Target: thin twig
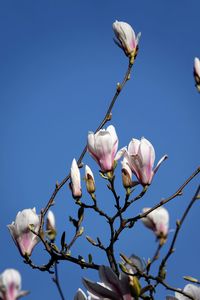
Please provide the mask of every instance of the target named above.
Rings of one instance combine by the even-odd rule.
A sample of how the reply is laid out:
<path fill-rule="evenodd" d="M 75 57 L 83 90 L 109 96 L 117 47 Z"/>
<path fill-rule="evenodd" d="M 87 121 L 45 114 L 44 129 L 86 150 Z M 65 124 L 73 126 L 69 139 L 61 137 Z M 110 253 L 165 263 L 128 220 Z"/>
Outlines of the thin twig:
<path fill-rule="evenodd" d="M 133 63 L 129 61 L 128 69 L 127 70 L 123 80 L 121 84 L 120 83 L 120 87 L 118 86 L 115 93 L 107 110 L 103 119 L 100 124 L 97 128 L 95 132 L 99 131 L 107 122 L 111 120 L 111 116 L 112 110 L 119 95 L 124 87 L 126 83 L 130 78 L 131 68 L 132 70 Z M 63 186 L 70 178 L 70 174 L 68 174 L 61 182 L 56 184 L 55 188 L 49 200 L 44 209 L 41 210 L 41 216 L 40 231 L 43 225 L 44 217 L 48 211 L 50 207 L 54 204 L 54 200 L 56 196 L 59 191 Z M 84 157 L 87 151 L 87 146 L 85 146 L 77 162 L 78 165 L 81 165 L 82 160 Z"/>
<path fill-rule="evenodd" d="M 60 285 L 58 273 L 58 268 L 57 264 L 59 263 L 55 262 L 55 277 L 52 278 L 57 287 L 59 293 L 62 300 L 65 300 L 65 298 Z"/>
<path fill-rule="evenodd" d="M 177 292 L 192 300 L 195 300 L 191 295 L 185 292 L 184 291 L 177 288 L 175 288 L 171 286 L 167 283 L 161 278 L 158 276 L 153 276 L 137 269 L 137 273 L 130 273 L 127 271 L 123 270 L 123 274 L 124 273 L 129 276 L 133 277 L 138 276 L 145 279 L 147 283 L 151 282 L 152 279 L 154 281 L 158 284 L 156 285 L 160 284 L 164 286 L 167 290 L 171 290 L 172 291 Z M 155 286 L 152 286 L 152 288 L 153 290 Z"/>
<path fill-rule="evenodd" d="M 146 268 L 146 271 L 148 275 L 150 273 L 150 269 L 152 265 L 159 257 L 160 251 L 163 245 L 162 243 L 159 243 L 155 253 L 153 257 L 149 262 Z"/>
<path fill-rule="evenodd" d="M 161 202 L 155 205 L 155 206 L 144 213 L 138 215 L 132 218 L 127 219 L 126 222 L 127 226 L 132 227 L 136 221 L 138 221 L 140 219 L 145 217 L 151 212 L 167 203 L 178 196 L 181 196 L 184 189 L 195 176 L 197 176 L 200 171 L 200 167 L 198 167 L 193 173 L 178 189 L 174 194 L 167 198 L 160 201 Z"/>
<path fill-rule="evenodd" d="M 183 223 L 189 212 L 196 200 L 198 195 L 199 195 L 200 189 L 200 185 L 199 185 L 195 193 L 195 194 L 184 212 L 182 217 L 180 221 L 177 221 L 176 226 L 176 230 L 170 246 L 168 251 L 166 255 L 163 259 L 160 265 L 159 270 L 159 274 L 160 274 L 165 266 L 167 261 L 171 255 L 174 251 L 174 246 L 176 242 L 177 238 Z"/>

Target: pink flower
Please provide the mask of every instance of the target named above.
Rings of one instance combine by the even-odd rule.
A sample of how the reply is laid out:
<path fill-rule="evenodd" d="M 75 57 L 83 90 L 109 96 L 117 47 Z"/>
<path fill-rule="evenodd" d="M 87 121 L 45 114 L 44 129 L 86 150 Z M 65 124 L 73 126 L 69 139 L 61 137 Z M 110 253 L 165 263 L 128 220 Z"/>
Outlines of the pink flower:
<path fill-rule="evenodd" d="M 89 132 L 88 137 L 88 139 L 87 148 L 90 154 L 96 161 L 99 165 L 101 169 L 101 171 L 105 173 L 113 170 L 115 157 L 118 147 L 118 139 L 114 126 L 110 125 L 106 130 L 104 129 L 99 130 L 97 133 Z M 117 158 L 118 160 L 119 158 L 119 154 Z"/>
<path fill-rule="evenodd" d="M 71 167 L 71 184 L 72 194 L 75 199 L 78 198 L 80 198 L 82 196 L 81 185 L 80 171 L 78 167 L 77 163 L 75 159 L 73 159 Z"/>
<path fill-rule="evenodd" d="M 142 221 L 145 226 L 153 231 L 158 238 L 166 238 L 168 234 L 169 224 L 169 214 L 167 210 L 163 207 L 158 207 L 158 208 L 149 213 L 146 217 L 142 218 Z M 149 208 L 144 208 L 142 212 L 145 213 L 151 209 Z"/>
<path fill-rule="evenodd" d="M 129 56 L 132 54 L 135 54 L 136 49 L 138 45 L 140 35 L 142 34 L 140 33 L 136 36 L 134 31 L 132 27 L 127 23 L 125 22 L 121 22 L 115 21 L 113 24 L 113 29 L 116 36 L 117 40 L 114 39 L 114 40 L 119 47 L 122 48 L 126 55 Z"/>
<path fill-rule="evenodd" d="M 164 155 L 160 160 L 155 168 L 156 169 L 153 169 L 155 158 L 155 152 L 154 148 L 150 142 L 146 139 L 145 138 L 141 138 L 141 140 L 133 139 L 131 141 L 128 146 L 128 148 L 125 152 L 125 156 L 132 171 L 136 176 L 138 180 L 143 186 L 151 184 L 153 177 L 157 171 L 161 164 L 167 157 L 167 155 Z"/>
<path fill-rule="evenodd" d="M 31 226 L 35 232 L 38 232 L 40 224 L 40 216 L 37 215 L 36 212 L 35 208 L 31 209 L 25 209 L 17 214 L 15 221 L 11 223 L 13 224 L 8 225 L 9 230 L 13 239 L 19 250 L 22 256 L 26 255 L 30 256 L 35 245 L 39 242 L 39 238 L 32 232 L 31 233 L 30 226 Z"/>
<path fill-rule="evenodd" d="M 25 291 L 21 291 L 21 276 L 19 272 L 17 270 L 13 269 L 7 269 L 2 273 L 0 275 L 0 299 L 5 300 L 15 300 L 27 294 L 29 292 Z"/>

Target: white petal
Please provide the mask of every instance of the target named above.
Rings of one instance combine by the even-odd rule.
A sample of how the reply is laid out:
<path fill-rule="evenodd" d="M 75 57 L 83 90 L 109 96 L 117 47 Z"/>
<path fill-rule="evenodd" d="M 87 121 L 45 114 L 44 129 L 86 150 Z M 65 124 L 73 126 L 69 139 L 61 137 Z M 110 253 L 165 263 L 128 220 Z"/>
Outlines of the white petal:
<path fill-rule="evenodd" d="M 114 144 L 117 140 L 118 142 L 118 139 L 115 128 L 113 125 L 111 125 L 107 127 L 106 131 L 110 133 L 113 143 Z"/>
<path fill-rule="evenodd" d="M 88 173 L 92 178 L 94 182 L 94 177 L 93 173 L 91 169 L 88 165 L 85 165 L 85 177 L 87 178 Z"/>
<path fill-rule="evenodd" d="M 120 149 L 117 153 L 115 157 L 115 161 L 119 160 L 124 154 L 126 151 L 126 147 L 124 147 Z"/>
<path fill-rule="evenodd" d="M 153 146 L 147 139 L 143 138 L 142 137 L 138 153 L 140 156 L 144 165 L 148 165 L 151 170 L 152 170 L 155 159 L 155 151 Z"/>
<path fill-rule="evenodd" d="M 47 216 L 47 218 L 52 228 L 55 228 L 55 217 L 52 211 L 50 210 L 49 209 Z"/>
<path fill-rule="evenodd" d="M 129 144 L 128 147 L 128 154 L 131 155 L 137 155 L 138 153 L 139 148 L 140 144 L 140 140 L 136 139 L 132 139 Z"/>
<path fill-rule="evenodd" d="M 163 161 L 167 159 L 169 157 L 166 155 L 164 155 L 159 161 L 156 166 L 154 170 L 154 175 L 156 173 Z"/>

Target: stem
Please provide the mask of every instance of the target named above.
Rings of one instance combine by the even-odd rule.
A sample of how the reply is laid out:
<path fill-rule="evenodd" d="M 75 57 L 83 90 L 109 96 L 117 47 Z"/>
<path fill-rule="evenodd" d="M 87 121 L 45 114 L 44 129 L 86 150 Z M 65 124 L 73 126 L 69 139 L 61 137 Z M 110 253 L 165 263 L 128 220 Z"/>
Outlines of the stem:
<path fill-rule="evenodd" d="M 62 300 L 65 300 L 65 298 L 62 291 L 59 280 L 58 271 L 57 261 L 56 263 L 55 261 L 55 278 L 54 276 L 53 280 L 57 287 L 59 293 Z"/>
<path fill-rule="evenodd" d="M 159 243 L 159 244 L 153 257 L 147 266 L 146 271 L 147 275 L 148 274 L 150 273 L 150 269 L 152 265 L 159 257 L 160 251 L 163 245 L 164 244 Z"/>
<path fill-rule="evenodd" d="M 101 129 L 107 122 L 111 120 L 111 116 L 112 110 L 119 95 L 124 87 L 126 83 L 130 78 L 131 68 L 132 70 L 133 63 L 129 61 L 128 69 L 127 70 L 123 80 L 121 84 L 120 85 L 120 89 L 118 86 L 115 93 L 106 112 L 104 117 L 100 124 L 97 128 L 95 132 L 95 133 Z M 48 211 L 50 207 L 54 204 L 54 200 L 56 196 L 59 191 L 63 186 L 69 179 L 70 177 L 70 173 L 60 182 L 62 183 L 57 183 L 55 188 L 49 200 L 44 209 L 41 210 L 41 215 L 40 232 L 41 230 L 43 225 L 44 217 Z M 80 155 L 79 159 L 78 159 L 77 163 L 80 167 L 82 161 L 87 151 L 87 147 L 86 145 Z"/>
<path fill-rule="evenodd" d="M 117 209 L 118 214 L 119 212 L 120 222 L 124 221 L 123 220 L 123 217 L 121 212 L 120 201 L 119 203 L 120 197 L 121 196 L 118 196 L 115 190 L 114 182 L 115 180 L 115 176 L 113 176 L 112 179 L 109 180 L 110 184 L 110 187 L 109 187 L 112 192 L 113 195 L 115 199 L 116 204 L 115 206 Z"/>

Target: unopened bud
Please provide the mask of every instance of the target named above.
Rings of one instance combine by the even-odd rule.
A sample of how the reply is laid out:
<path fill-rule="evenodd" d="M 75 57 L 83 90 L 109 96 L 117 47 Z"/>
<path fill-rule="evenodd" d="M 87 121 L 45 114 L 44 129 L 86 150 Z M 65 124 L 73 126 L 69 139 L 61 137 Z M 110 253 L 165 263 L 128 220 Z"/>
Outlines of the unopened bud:
<path fill-rule="evenodd" d="M 138 299 L 141 291 L 141 286 L 139 281 L 137 277 L 135 276 L 129 276 L 130 282 L 130 287 L 131 295 L 136 299 Z"/>
<path fill-rule="evenodd" d="M 95 183 L 93 174 L 89 166 L 86 165 L 85 168 L 85 177 L 87 190 L 89 194 L 93 194 L 95 191 Z"/>
<path fill-rule="evenodd" d="M 55 217 L 52 211 L 49 210 L 48 213 L 46 223 L 46 229 L 48 237 L 52 242 L 55 239 L 56 235 Z"/>
<path fill-rule="evenodd" d="M 195 57 L 194 62 L 194 77 L 196 85 L 198 91 L 200 92 L 200 62 L 199 58 Z"/>
<path fill-rule="evenodd" d="M 72 191 L 72 195 L 74 199 L 80 199 L 82 195 L 81 186 L 80 172 L 76 161 L 77 160 L 73 159 L 71 167 L 71 171 L 70 175 L 71 179 L 71 183 L 70 186 Z"/>
<path fill-rule="evenodd" d="M 121 84 L 118 82 L 117 85 L 117 91 L 120 92 L 122 88 Z"/>
<path fill-rule="evenodd" d="M 132 185 L 132 172 L 127 162 L 127 160 L 125 157 L 121 163 L 122 163 L 122 180 L 124 188 L 126 188 L 126 189 L 131 187 Z"/>

